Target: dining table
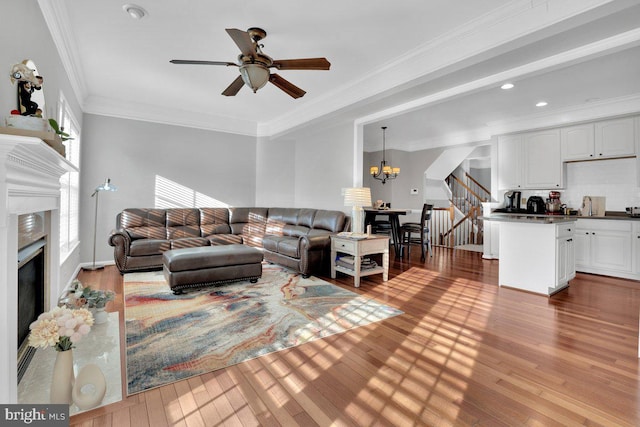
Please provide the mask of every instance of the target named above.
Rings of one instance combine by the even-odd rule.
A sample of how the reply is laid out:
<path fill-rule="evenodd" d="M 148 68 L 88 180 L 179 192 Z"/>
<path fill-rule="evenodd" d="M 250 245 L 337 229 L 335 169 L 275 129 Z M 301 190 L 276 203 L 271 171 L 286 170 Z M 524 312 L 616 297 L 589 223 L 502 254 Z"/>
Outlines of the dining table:
<path fill-rule="evenodd" d="M 396 256 L 400 255 L 401 244 L 400 239 L 400 225 L 399 216 L 409 214 L 413 211 L 409 209 L 386 208 L 378 209 L 370 207 L 363 209 L 365 213 L 365 228 L 374 222 L 377 216 L 387 216 L 391 225 L 391 235 Z"/>

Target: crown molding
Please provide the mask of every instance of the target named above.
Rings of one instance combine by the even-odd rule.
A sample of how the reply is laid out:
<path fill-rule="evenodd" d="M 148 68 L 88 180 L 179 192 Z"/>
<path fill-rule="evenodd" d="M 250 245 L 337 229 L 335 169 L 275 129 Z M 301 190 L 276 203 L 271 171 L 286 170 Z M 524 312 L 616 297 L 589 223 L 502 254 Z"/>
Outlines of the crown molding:
<path fill-rule="evenodd" d="M 38 3 L 55 45 L 75 96 L 81 108 L 87 95 L 86 85 L 83 71 L 81 63 L 76 59 L 80 57 L 75 40 L 70 30 L 71 25 L 68 21 L 69 13 L 64 0 L 38 0 Z"/>
<path fill-rule="evenodd" d="M 194 113 L 190 111 L 163 108 L 147 104 L 128 102 L 123 104 L 119 100 L 96 97 L 90 97 L 85 101 L 83 110 L 86 113 L 133 120 L 158 123 L 234 134 L 257 137 L 256 123 L 252 121 L 216 115 L 208 115 L 204 113 Z"/>

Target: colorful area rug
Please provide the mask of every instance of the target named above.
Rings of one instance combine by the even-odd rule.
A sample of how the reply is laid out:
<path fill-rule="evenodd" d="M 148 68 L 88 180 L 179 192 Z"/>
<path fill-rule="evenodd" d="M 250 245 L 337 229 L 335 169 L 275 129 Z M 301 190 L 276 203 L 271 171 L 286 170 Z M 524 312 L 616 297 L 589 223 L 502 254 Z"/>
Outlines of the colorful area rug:
<path fill-rule="evenodd" d="M 305 279 L 285 268 L 264 264 L 262 278 L 255 284 L 243 281 L 205 289 L 176 296 L 170 290 L 161 272 L 131 273 L 124 276 L 127 381 L 129 395 L 179 380 L 236 364 L 246 360 L 402 314 L 401 311 L 313 277 Z"/>

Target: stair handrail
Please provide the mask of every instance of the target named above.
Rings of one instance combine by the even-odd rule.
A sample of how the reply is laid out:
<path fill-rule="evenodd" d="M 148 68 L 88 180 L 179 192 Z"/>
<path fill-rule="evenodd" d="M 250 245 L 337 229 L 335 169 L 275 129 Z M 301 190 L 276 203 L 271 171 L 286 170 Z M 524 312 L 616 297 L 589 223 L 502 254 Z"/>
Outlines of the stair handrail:
<path fill-rule="evenodd" d="M 454 247 L 458 244 L 477 243 L 482 241 L 482 224 L 478 222 L 478 217 L 481 212 L 481 203 L 489 200 L 490 194 L 485 197 L 482 196 L 468 184 L 453 174 L 450 174 L 447 178 L 448 185 L 454 195 L 460 194 L 462 197 L 451 197 L 450 204 L 453 213 L 453 209 L 458 209 L 463 215 L 456 222 L 452 216 L 449 229 L 440 233 L 439 238 L 439 243 L 450 247 Z M 475 185 L 476 180 L 470 180 L 471 185 Z M 483 187 L 478 185 L 478 191 L 483 191 Z M 466 172 L 465 176 L 470 176 Z"/>
<path fill-rule="evenodd" d="M 453 174 L 450 174 L 449 177 L 453 178 L 456 182 L 469 192 L 469 193 L 482 202 L 485 202 L 489 199 L 483 198 L 483 197 L 479 195 L 473 190 L 465 183 Z"/>
<path fill-rule="evenodd" d="M 489 198 L 490 200 L 491 192 L 490 190 L 489 190 L 480 183 L 472 176 L 467 172 L 465 172 L 465 174 L 466 178 L 473 182 L 476 185 L 488 195 L 485 199 L 486 202 Z"/>

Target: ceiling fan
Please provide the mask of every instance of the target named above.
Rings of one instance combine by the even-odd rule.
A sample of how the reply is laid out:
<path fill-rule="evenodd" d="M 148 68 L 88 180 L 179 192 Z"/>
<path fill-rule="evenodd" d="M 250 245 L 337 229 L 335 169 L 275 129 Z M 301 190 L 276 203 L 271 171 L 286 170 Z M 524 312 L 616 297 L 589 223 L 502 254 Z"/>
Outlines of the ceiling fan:
<path fill-rule="evenodd" d="M 238 62 L 187 60 L 180 60 L 174 59 L 169 62 L 176 64 L 239 66 L 240 74 L 221 94 L 227 96 L 235 96 L 245 83 L 254 93 L 268 82 L 270 82 L 294 98 L 301 98 L 306 92 L 275 73 L 271 74 L 269 68 L 275 68 L 279 70 L 329 70 L 331 63 L 325 58 L 314 58 L 296 59 L 274 60 L 262 52 L 262 45 L 258 42 L 266 37 L 266 31 L 260 28 L 253 27 L 245 31 L 237 29 L 226 29 L 227 32 L 240 49 L 241 53 L 238 57 Z"/>

